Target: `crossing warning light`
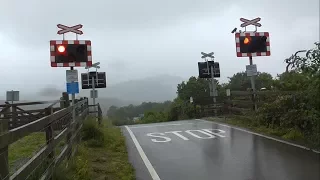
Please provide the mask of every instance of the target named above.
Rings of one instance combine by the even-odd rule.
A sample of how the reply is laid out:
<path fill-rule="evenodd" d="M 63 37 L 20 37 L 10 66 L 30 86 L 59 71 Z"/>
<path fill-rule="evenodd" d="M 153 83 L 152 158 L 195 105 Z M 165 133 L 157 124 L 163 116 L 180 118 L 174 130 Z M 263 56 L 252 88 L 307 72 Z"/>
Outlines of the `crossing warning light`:
<path fill-rule="evenodd" d="M 249 44 L 251 42 L 251 38 L 249 37 L 245 37 L 244 42 L 244 44 Z"/>
<path fill-rule="evenodd" d="M 61 45 L 60 44 L 57 48 L 58 52 L 62 53 L 65 52 L 65 46 Z"/>
<path fill-rule="evenodd" d="M 50 43 L 50 59 L 51 67 L 91 67 L 92 65 L 91 41 L 89 40 L 51 40 Z"/>
<path fill-rule="evenodd" d="M 240 52 L 243 53 L 248 53 L 267 52 L 267 42 L 266 44 L 267 37 L 265 36 L 244 36 L 240 37 Z"/>
<path fill-rule="evenodd" d="M 56 52 L 55 61 L 59 63 L 70 62 L 87 62 L 88 60 L 87 45 L 83 44 L 60 44 L 55 46 Z"/>

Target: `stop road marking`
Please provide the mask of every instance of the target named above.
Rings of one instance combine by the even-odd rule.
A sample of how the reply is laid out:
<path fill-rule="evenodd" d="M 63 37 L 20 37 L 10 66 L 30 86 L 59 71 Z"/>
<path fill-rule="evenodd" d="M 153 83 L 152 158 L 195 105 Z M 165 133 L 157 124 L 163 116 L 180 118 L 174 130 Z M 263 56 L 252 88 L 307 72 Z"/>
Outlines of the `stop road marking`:
<path fill-rule="evenodd" d="M 150 140 L 153 142 L 170 142 L 171 140 L 171 138 L 166 135 L 168 134 L 172 134 L 178 137 L 183 140 L 187 141 L 190 139 L 182 134 L 189 134 L 188 135 L 198 139 L 212 139 L 218 137 L 216 136 L 223 138 L 227 136 L 223 135 L 221 135 L 225 133 L 225 131 L 220 129 L 202 129 L 200 130 L 186 130 L 185 133 L 182 132 L 184 131 L 171 131 L 162 133 L 156 132 L 152 133 L 148 133 L 147 136 L 152 137 L 154 137 Z"/>

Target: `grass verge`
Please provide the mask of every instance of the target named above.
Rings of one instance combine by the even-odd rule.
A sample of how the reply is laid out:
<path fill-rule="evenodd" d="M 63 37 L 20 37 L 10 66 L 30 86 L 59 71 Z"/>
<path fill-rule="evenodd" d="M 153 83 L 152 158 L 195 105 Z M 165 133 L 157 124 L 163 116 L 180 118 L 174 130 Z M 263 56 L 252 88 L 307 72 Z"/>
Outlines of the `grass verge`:
<path fill-rule="evenodd" d="M 227 124 L 247 129 L 253 132 L 259 133 L 265 135 L 283 140 L 285 140 L 289 142 L 294 143 L 308 147 L 312 149 L 319 150 L 319 147 L 315 147 L 311 145 L 310 144 L 306 138 L 305 138 L 301 132 L 295 129 L 274 128 L 267 128 L 269 127 L 259 125 L 254 122 L 253 121 L 254 118 L 247 117 L 241 116 L 230 116 L 226 118 L 212 118 L 214 117 L 205 118 L 208 120 Z"/>
<path fill-rule="evenodd" d="M 58 167 L 54 174 L 54 179 L 65 180 L 87 180 L 91 179 L 104 180 L 135 180 L 135 175 L 134 170 L 128 160 L 128 156 L 125 143 L 125 139 L 119 128 L 112 126 L 110 121 L 104 121 L 102 127 L 99 127 L 94 120 L 87 120 L 84 124 L 82 132 L 82 141 L 79 147 L 78 153 L 69 161 L 62 164 L 61 167 Z M 67 164 L 68 168 L 65 168 Z"/>
<path fill-rule="evenodd" d="M 46 141 L 44 132 L 36 132 L 22 138 L 10 145 L 9 145 L 8 149 L 9 163 L 9 167 L 11 174 L 18 168 L 23 164 L 36 152 L 42 147 L 44 146 Z"/>

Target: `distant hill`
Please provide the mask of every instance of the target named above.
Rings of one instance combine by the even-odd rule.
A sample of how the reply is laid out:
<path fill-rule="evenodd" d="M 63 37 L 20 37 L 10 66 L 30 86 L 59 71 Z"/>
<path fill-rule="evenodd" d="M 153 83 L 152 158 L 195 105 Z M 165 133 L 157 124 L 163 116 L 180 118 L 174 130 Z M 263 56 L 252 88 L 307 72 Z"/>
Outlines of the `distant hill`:
<path fill-rule="evenodd" d="M 108 86 L 104 89 L 99 89 L 99 92 L 97 102 L 99 102 L 104 112 L 106 112 L 110 106 L 114 105 L 119 107 L 126 106 L 131 104 L 136 105 L 140 104 L 143 102 L 163 102 L 167 100 L 173 100 L 176 96 L 176 92 L 177 84 L 183 81 L 182 77 L 167 75 L 158 76 L 150 77 L 143 79 L 132 80 Z M 37 101 L 58 100 L 61 96 L 63 89 L 51 88 L 53 87 L 48 87 L 42 89 L 38 92 L 34 94 L 21 94 L 21 99 L 28 102 L 33 101 Z M 76 97 L 86 97 L 90 96 L 89 89 L 85 91 L 81 91 Z M 39 108 L 45 107 L 47 105 L 38 105 Z M 0 100 L 0 104 L 3 104 L 5 102 Z"/>
<path fill-rule="evenodd" d="M 120 99 L 126 101 L 131 101 L 140 103 L 145 102 L 161 102 L 174 99 L 176 96 L 176 92 L 177 84 L 182 82 L 184 80 L 180 77 L 176 76 L 165 75 L 160 76 L 151 77 L 143 79 L 132 80 L 109 86 L 105 89 L 99 90 L 99 97 L 110 97 Z"/>
<path fill-rule="evenodd" d="M 106 113 L 109 108 L 109 107 L 114 106 L 120 107 L 129 105 L 131 104 L 136 105 L 140 104 L 138 102 L 130 101 L 126 101 L 115 98 L 107 98 L 101 97 L 103 98 L 98 98 L 96 101 L 96 103 L 99 103 L 103 113 L 106 114 Z M 91 104 L 92 103 L 92 99 L 89 99 L 89 103 Z"/>

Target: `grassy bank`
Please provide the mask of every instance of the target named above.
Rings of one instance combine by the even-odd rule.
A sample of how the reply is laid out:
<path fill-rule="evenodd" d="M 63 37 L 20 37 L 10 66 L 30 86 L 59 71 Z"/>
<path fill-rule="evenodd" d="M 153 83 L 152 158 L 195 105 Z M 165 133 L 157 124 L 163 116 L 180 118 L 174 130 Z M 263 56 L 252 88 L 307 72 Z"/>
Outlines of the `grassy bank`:
<path fill-rule="evenodd" d="M 31 156 L 35 154 L 40 148 L 44 146 L 46 141 L 45 138 L 45 133 L 41 132 L 36 132 L 22 138 L 10 145 L 9 144 L 8 151 L 9 164 L 10 174 L 11 174 L 28 161 Z"/>
<path fill-rule="evenodd" d="M 307 138 L 304 137 L 303 133 L 296 129 L 288 129 L 276 127 L 274 128 L 267 127 L 256 123 L 254 119 L 250 117 L 246 116 L 228 116 L 230 117 L 222 118 L 216 118 L 210 117 L 205 119 L 212 121 L 228 124 L 239 127 L 247 129 L 254 132 L 266 135 L 284 140 L 301 145 L 314 149 L 319 150 L 320 148 L 319 146 L 315 146 L 311 143 L 309 142 Z"/>
<path fill-rule="evenodd" d="M 134 169 L 128 161 L 128 155 L 126 150 L 125 139 L 122 135 L 121 131 L 119 128 L 112 126 L 110 122 L 104 120 L 103 127 L 98 127 L 97 123 L 93 120 L 89 120 L 84 123 L 84 126 L 82 132 L 82 136 L 83 138 L 81 143 L 77 154 L 70 161 L 66 162 L 58 168 L 54 174 L 54 179 L 65 180 L 87 180 L 91 179 L 112 180 L 134 180 L 135 178 Z"/>

